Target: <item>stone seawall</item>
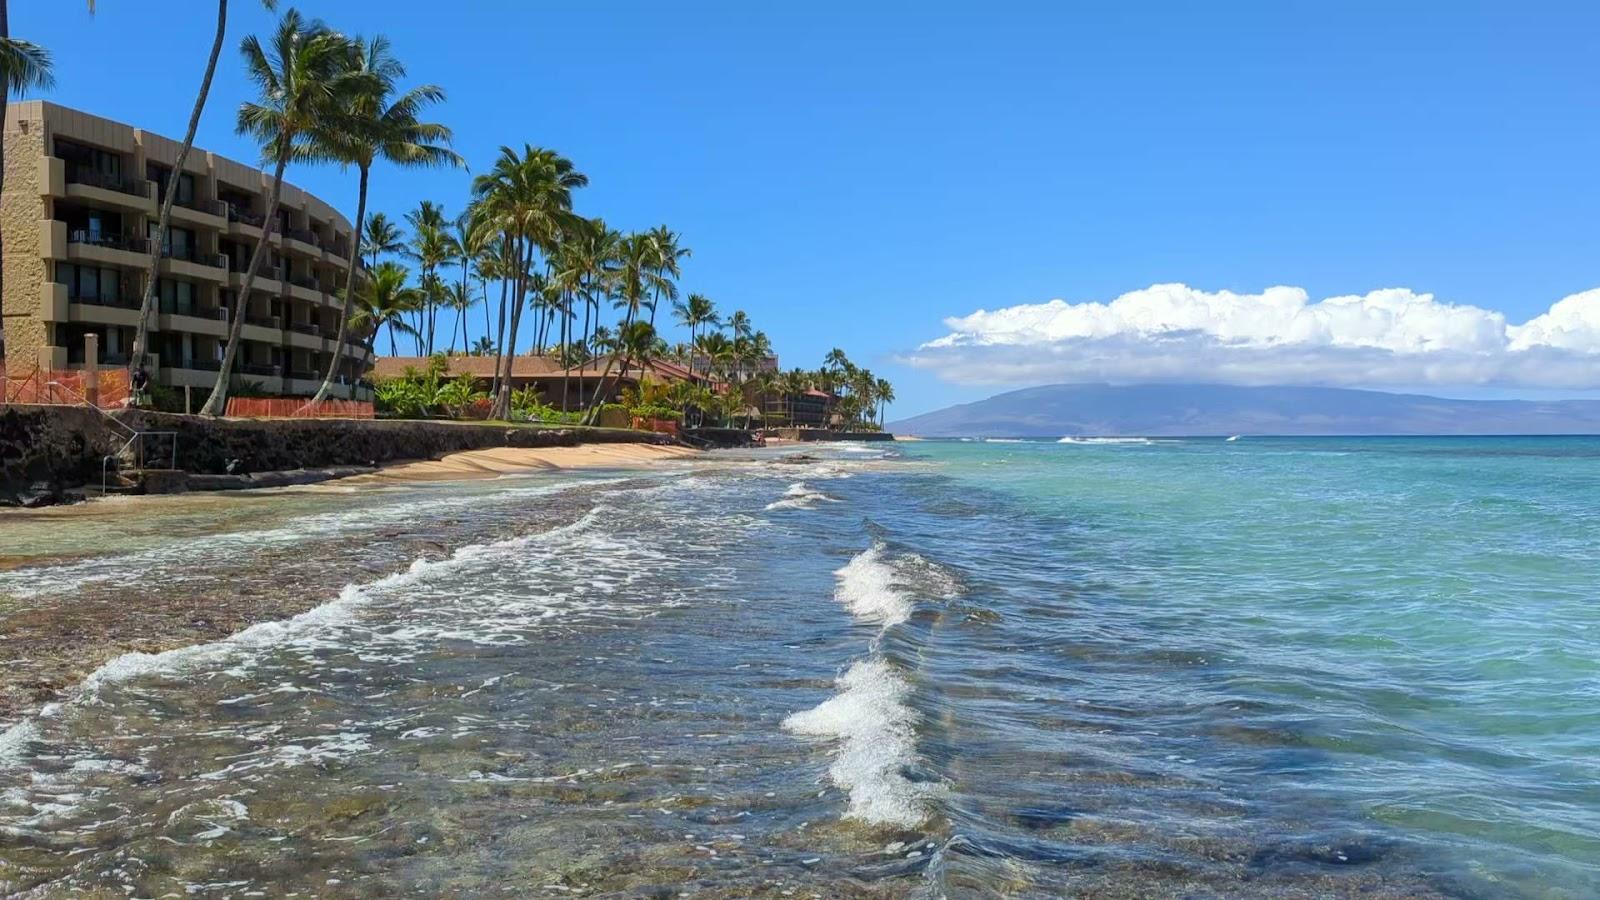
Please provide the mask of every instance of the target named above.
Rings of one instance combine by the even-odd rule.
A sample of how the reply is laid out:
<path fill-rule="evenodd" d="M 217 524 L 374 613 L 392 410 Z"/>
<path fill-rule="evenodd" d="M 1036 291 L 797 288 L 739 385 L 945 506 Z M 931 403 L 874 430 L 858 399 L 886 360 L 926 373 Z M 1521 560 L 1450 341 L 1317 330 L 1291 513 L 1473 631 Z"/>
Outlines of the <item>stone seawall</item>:
<path fill-rule="evenodd" d="M 786 440 L 810 442 L 859 441 L 894 441 L 894 435 L 886 432 L 845 431 L 824 429 L 783 427 L 772 430 L 768 433 Z"/>
<path fill-rule="evenodd" d="M 380 465 L 404 460 L 434 459 L 453 452 L 501 447 L 537 448 L 596 443 L 674 443 L 670 436 L 629 430 L 574 427 L 509 426 L 504 424 L 347 419 L 233 420 L 122 410 L 111 416 L 139 431 L 176 432 L 176 468 L 191 473 L 213 475 L 228 473 L 231 460 L 236 472 L 255 473 L 272 471 Z M 16 504 L 35 497 L 40 501 L 68 499 L 74 490 L 100 482 L 102 459 L 120 448 L 126 435 L 101 413 L 78 406 L 0 406 L 0 505 Z"/>

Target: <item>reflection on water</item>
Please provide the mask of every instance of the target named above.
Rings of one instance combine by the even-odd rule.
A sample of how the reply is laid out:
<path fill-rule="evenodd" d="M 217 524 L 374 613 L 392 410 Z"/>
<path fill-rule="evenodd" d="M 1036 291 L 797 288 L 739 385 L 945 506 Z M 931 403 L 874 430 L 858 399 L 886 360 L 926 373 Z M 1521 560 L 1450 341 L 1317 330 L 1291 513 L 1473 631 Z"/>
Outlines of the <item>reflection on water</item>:
<path fill-rule="evenodd" d="M 1594 524 L 1569 510 L 1595 483 L 1552 462 L 1547 493 L 1524 485 L 1526 458 L 1360 452 L 1361 467 L 1302 463 L 1307 446 L 1213 445 L 917 445 L 914 461 L 872 446 L 811 450 L 822 462 L 779 462 L 768 452 L 638 475 L 560 476 L 331 495 L 268 494 L 171 505 L 98 554 L 81 554 L 92 515 L 53 519 L 55 552 L 75 558 L 0 573 L 9 608 L 196 606 L 241 592 L 320 601 L 310 612 L 170 654 L 123 656 L 0 737 L 0 889 L 54 894 L 382 896 L 490 892 L 519 896 L 908 897 L 967 896 L 1589 896 L 1595 875 L 1593 773 L 1582 755 L 1600 731 L 1579 684 L 1596 670 L 1568 576 L 1595 576 Z M 1437 612 L 1473 603 L 1481 619 L 1511 618 L 1496 599 L 1513 590 L 1546 609 L 1543 625 L 1518 624 L 1526 646 L 1559 646 L 1566 659 L 1451 659 L 1462 630 Z M 1398 545 L 1397 525 L 1445 506 L 1477 528 L 1506 528 L 1499 566 L 1474 565 L 1449 525 L 1410 529 L 1405 540 L 1434 539 L 1428 565 Z M 1487 683 L 1522 695 L 1511 706 L 1480 694 Z M 239 511 L 222 529 L 203 523 L 223 507 Z"/>

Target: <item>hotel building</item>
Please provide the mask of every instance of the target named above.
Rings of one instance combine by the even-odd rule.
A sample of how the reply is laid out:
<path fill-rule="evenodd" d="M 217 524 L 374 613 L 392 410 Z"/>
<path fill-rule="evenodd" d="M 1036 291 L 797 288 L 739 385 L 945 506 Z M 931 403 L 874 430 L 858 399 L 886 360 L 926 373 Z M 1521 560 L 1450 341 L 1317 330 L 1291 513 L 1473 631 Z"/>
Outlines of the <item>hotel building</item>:
<path fill-rule="evenodd" d="M 263 228 L 271 175 L 194 147 L 182 172 L 174 172 L 180 142 L 45 101 L 11 102 L 4 122 L 5 177 L 0 219 L 3 230 L 3 360 L 12 377 L 39 368 L 60 370 L 82 367 L 86 334 L 97 334 L 100 366 L 125 366 L 132 348 L 160 206 L 168 191 L 175 192 L 169 239 L 163 247 L 157 281 L 157 305 L 150 318 L 150 370 L 155 384 L 209 389 L 214 384 L 232 315 L 245 317 L 232 382 L 281 396 L 314 394 L 333 354 L 340 354 L 339 381 L 360 381 L 365 353 L 356 334 L 336 349 L 340 305 L 334 294 L 346 282 L 351 224 L 327 203 L 284 183 L 278 223 L 247 302 L 239 302 L 244 272 Z M 370 399 L 370 391 L 361 387 L 356 399 Z"/>

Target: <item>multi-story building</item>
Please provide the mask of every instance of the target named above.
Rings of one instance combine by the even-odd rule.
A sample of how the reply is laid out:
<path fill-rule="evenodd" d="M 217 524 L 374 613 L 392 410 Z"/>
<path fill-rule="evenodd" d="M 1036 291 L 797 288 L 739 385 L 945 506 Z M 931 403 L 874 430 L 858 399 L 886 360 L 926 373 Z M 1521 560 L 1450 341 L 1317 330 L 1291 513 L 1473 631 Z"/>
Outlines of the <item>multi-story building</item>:
<path fill-rule="evenodd" d="M 283 184 L 278 222 L 247 302 L 240 303 L 243 274 L 262 231 L 271 175 L 194 147 L 182 172 L 173 172 L 180 143 L 132 127 L 42 101 L 10 103 L 4 124 L 5 176 L 0 222 L 3 233 L 3 335 L 5 367 L 11 372 L 82 367 L 86 335 L 96 333 L 101 366 L 125 365 L 133 342 L 161 201 L 175 191 L 169 240 L 163 245 L 157 280 L 158 305 L 150 319 L 150 371 L 156 384 L 209 389 L 214 384 L 232 316 L 244 316 L 233 381 L 279 396 L 315 393 L 333 353 L 341 353 L 340 381 L 359 382 L 366 357 L 358 336 L 350 335 L 341 351 L 335 350 L 340 305 L 334 293 L 345 285 L 351 237 L 350 223 L 329 205 L 291 185 Z"/>

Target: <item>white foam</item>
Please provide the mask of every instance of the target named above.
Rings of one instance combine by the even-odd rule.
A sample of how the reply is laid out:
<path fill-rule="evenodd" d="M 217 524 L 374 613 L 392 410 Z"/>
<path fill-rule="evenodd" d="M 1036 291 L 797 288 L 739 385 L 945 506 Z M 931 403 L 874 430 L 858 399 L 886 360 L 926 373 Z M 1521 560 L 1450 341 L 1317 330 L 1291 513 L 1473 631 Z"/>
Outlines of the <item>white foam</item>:
<path fill-rule="evenodd" d="M 102 686 L 157 672 L 173 674 L 247 650 L 293 642 L 307 647 L 338 646 L 330 632 L 351 619 L 352 613 L 377 594 L 450 571 L 493 554 L 521 548 L 534 541 L 589 526 L 596 519 L 594 510 L 572 524 L 550 531 L 491 543 L 464 546 L 442 561 L 416 560 L 409 568 L 363 585 L 346 585 L 335 599 L 288 619 L 258 623 L 218 641 L 152 654 L 136 652 L 121 655 L 92 672 L 78 687 L 78 699 L 92 698 Z"/>
<path fill-rule="evenodd" d="M 846 606 L 854 617 L 860 621 L 881 625 L 885 628 L 908 621 L 913 608 L 911 600 L 894 582 L 895 570 L 885 558 L 884 548 L 879 544 L 853 557 L 846 565 L 835 572 L 837 580 L 835 598 Z"/>
<path fill-rule="evenodd" d="M 1057 443 L 1064 444 L 1107 445 L 1129 444 L 1142 445 L 1149 445 L 1153 443 L 1150 439 L 1142 437 L 1090 437 L 1068 436 L 1060 439 Z"/>
<path fill-rule="evenodd" d="M 781 499 L 767 505 L 764 510 L 770 511 L 788 509 L 810 509 L 820 502 L 835 503 L 840 502 L 835 498 L 809 487 L 803 482 L 797 482 L 790 485 Z"/>
<path fill-rule="evenodd" d="M 323 537 L 355 533 L 390 524 L 406 522 L 459 510 L 476 510 L 574 489 L 622 482 L 624 478 L 588 479 L 505 489 L 491 494 L 471 493 L 419 500 L 408 497 L 393 502 L 298 517 L 279 527 L 213 534 L 144 550 L 53 565 L 29 567 L 0 572 L 0 592 L 21 599 L 71 591 L 90 583 L 127 584 L 147 579 L 152 567 L 163 567 L 163 577 L 169 580 L 187 580 L 206 575 L 206 559 L 230 557 L 243 548 L 290 546 Z"/>
<path fill-rule="evenodd" d="M 838 693 L 813 709 L 788 716 L 783 727 L 797 734 L 837 739 L 841 742 L 829 771 L 829 779 L 850 795 L 847 816 L 876 825 L 917 826 L 927 817 L 926 802 L 938 789 L 935 785 L 909 780 L 904 769 L 915 761 L 915 737 L 916 713 L 905 702 L 911 688 L 886 660 L 875 658 L 857 662 L 837 681 Z"/>
<path fill-rule="evenodd" d="M 0 733 L 0 770 L 15 767 L 21 762 L 30 744 L 38 740 L 40 735 L 37 727 L 31 719 L 24 719 Z"/>

